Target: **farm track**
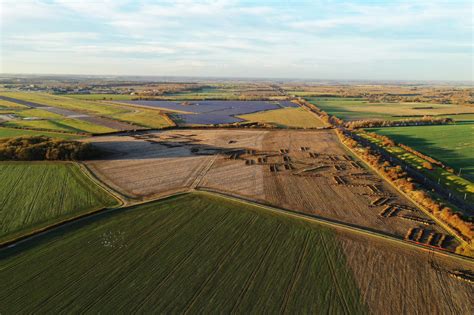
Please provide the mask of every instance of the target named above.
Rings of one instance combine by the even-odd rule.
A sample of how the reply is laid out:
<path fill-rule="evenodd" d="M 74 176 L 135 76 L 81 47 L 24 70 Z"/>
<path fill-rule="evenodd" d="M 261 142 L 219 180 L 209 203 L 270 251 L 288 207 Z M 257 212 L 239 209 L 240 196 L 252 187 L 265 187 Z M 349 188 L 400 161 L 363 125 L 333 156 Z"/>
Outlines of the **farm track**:
<path fill-rule="evenodd" d="M 196 188 L 200 183 L 204 177 L 209 171 L 215 162 L 218 157 L 218 155 L 214 155 L 208 162 L 208 163 L 205 167 L 198 175 L 193 182 L 190 187 L 191 190 Z"/>

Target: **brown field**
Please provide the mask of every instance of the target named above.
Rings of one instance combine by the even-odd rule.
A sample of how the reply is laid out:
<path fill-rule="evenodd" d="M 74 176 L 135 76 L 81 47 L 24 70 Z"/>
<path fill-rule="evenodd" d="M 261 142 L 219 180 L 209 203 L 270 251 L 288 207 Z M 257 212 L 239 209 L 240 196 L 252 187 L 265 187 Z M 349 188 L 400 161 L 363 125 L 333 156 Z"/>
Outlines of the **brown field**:
<path fill-rule="evenodd" d="M 472 298 L 474 291 L 473 283 L 453 277 L 453 273 L 460 270 L 472 270 L 473 264 L 435 255 L 427 251 L 400 246 L 393 243 L 348 233 L 340 233 L 338 237 L 343 248 L 347 263 L 359 288 L 361 295 L 371 313 L 378 314 L 472 314 L 473 307 Z"/>
<path fill-rule="evenodd" d="M 443 238 L 446 232 L 432 222 L 429 218 L 378 176 L 366 169 L 347 153 L 332 130 L 307 131 L 285 130 L 272 131 L 262 130 L 237 130 L 227 129 L 200 130 L 194 129 L 156 132 L 132 136 L 107 136 L 88 139 L 112 153 L 107 159 L 86 162 L 87 166 L 102 180 L 121 193 L 131 198 L 146 199 L 195 188 L 210 189 L 289 209 L 327 218 L 369 229 L 402 237 L 409 235 L 412 240 L 452 248 L 457 244 L 450 236 Z"/>

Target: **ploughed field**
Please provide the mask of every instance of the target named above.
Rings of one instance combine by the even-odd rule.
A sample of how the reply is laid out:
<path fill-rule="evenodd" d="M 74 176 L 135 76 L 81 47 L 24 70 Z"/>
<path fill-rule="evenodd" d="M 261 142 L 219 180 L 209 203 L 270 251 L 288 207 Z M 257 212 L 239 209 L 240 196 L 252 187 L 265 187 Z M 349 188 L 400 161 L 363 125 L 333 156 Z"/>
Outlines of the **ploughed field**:
<path fill-rule="evenodd" d="M 245 120 L 235 116 L 252 113 L 283 108 L 293 108 L 299 105 L 289 101 L 223 101 L 219 100 L 187 101 L 152 101 L 140 100 L 138 101 L 120 101 L 120 103 L 131 105 L 136 105 L 156 108 L 173 113 L 178 124 L 185 125 L 227 124 L 232 123 L 242 122 Z"/>
<path fill-rule="evenodd" d="M 77 165 L 69 163 L 15 162 L 0 162 L 0 210 L 1 216 L 0 241 L 11 239 L 20 235 L 70 217 L 86 212 L 117 204 L 116 200 L 111 197 L 84 175 Z"/>
<path fill-rule="evenodd" d="M 284 208 L 334 220 L 436 246 L 451 249 L 456 245 L 456 241 L 420 210 L 392 187 L 354 158 L 345 150 L 332 130 L 303 131 L 291 130 L 240 130 L 224 129 L 203 130 L 193 129 L 143 133 L 130 136 L 110 136 L 88 139 L 111 154 L 107 158 L 87 162 L 87 166 L 104 182 L 124 195 L 134 199 L 147 199 L 196 188 L 213 190 Z"/>
<path fill-rule="evenodd" d="M 441 260 L 418 250 L 404 248 L 385 241 L 336 231 L 309 221 L 270 211 L 263 208 L 207 194 L 198 193 L 178 196 L 129 208 L 115 210 L 70 225 L 0 252 L 0 311 L 7 313 L 49 313 L 54 312 L 109 313 L 155 312 L 164 313 L 207 312 L 230 313 L 348 313 L 352 314 L 375 313 L 443 313 L 468 314 L 473 305 L 469 299 L 472 294 L 472 288 L 469 283 L 451 276 L 455 272 L 472 266 L 446 258 Z"/>

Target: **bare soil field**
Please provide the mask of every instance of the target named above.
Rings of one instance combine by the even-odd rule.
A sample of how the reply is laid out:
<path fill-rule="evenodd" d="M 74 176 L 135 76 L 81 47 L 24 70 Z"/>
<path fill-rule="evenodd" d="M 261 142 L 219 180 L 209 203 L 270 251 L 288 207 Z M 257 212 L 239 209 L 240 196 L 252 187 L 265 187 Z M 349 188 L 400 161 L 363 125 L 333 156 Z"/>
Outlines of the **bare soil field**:
<path fill-rule="evenodd" d="M 218 187 L 239 181 L 232 185 L 232 190 L 250 196 L 255 194 L 255 187 L 259 187 L 260 191 L 259 197 L 263 197 L 263 178 L 261 169 L 253 168 L 245 169 L 244 181 L 234 177 L 239 174 L 245 162 L 235 160 L 229 161 L 224 153 L 236 151 L 243 147 L 259 147 L 265 132 L 226 130 L 179 130 L 149 133 L 133 136 L 114 136 L 98 137 L 87 139 L 112 154 L 107 159 L 88 161 L 87 165 L 99 178 L 124 195 L 134 198 L 151 198 L 197 187 L 198 182 L 202 180 L 205 173 L 214 174 L 210 180 L 206 175 L 206 181 Z"/>
<path fill-rule="evenodd" d="M 388 309 L 390 314 L 472 314 L 473 307 L 472 298 L 474 294 L 474 287 L 467 277 L 463 279 L 455 276 L 470 274 L 472 280 L 472 264 L 462 262 L 449 258 L 443 258 L 433 255 L 432 253 L 395 245 L 392 243 L 352 234 L 340 233 L 338 237 L 346 258 L 346 263 L 351 271 L 360 291 L 361 297 L 365 302 L 370 312 L 374 314 L 386 314 Z"/>
<path fill-rule="evenodd" d="M 413 241 L 451 249 L 456 245 L 456 241 L 392 187 L 347 153 L 332 130 L 307 131 L 287 130 L 240 130 L 224 129 L 202 130 L 194 129 L 189 130 L 172 130 L 129 136 L 107 136 L 88 139 L 103 149 L 110 151 L 111 155 L 105 159 L 85 162 L 87 166 L 102 180 L 121 193 L 132 198 L 146 199 L 195 188 L 215 190 L 284 208 L 336 220 L 361 227 L 407 238 Z"/>
<path fill-rule="evenodd" d="M 272 162 L 275 168 L 269 167 L 264 168 L 264 178 L 265 200 L 274 205 L 315 215 L 326 217 L 396 235 L 405 236 L 413 228 L 421 228 L 413 241 L 427 241 L 428 236 L 431 232 L 439 234 L 436 238 L 441 238 L 444 232 L 435 226 L 431 220 L 391 186 L 352 157 L 348 153 L 339 142 L 336 135 L 331 131 L 325 131 L 286 132 L 275 131 L 267 134 L 263 143 L 263 150 L 288 150 Z M 447 246 L 450 242 L 449 237 L 442 245 Z M 290 165 L 290 170 L 286 170 L 286 164 Z"/>

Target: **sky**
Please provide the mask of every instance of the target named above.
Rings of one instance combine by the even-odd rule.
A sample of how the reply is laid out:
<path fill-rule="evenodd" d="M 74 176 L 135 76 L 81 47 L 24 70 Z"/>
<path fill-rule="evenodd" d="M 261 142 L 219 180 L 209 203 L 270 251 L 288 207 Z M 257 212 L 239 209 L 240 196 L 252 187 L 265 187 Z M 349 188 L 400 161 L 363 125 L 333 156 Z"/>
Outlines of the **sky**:
<path fill-rule="evenodd" d="M 270 78 L 373 80 L 448 80 L 473 81 L 473 6 L 471 1 L 452 0 L 438 1 L 357 1 L 313 0 L 241 1 L 233 0 L 211 1 L 190 0 L 186 1 L 58 0 L 40 1 L 18 0 L 0 0 L 0 73 L 184 76 Z"/>

